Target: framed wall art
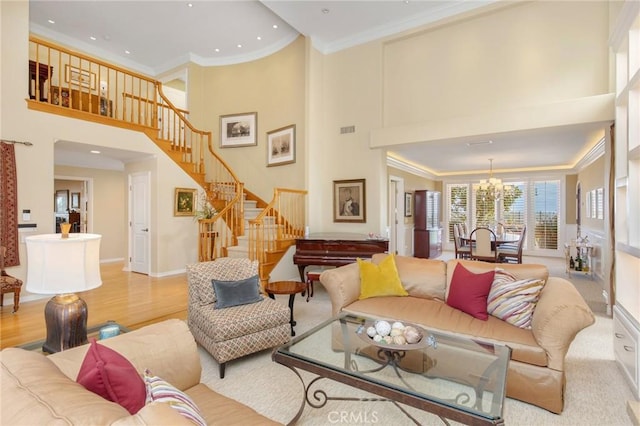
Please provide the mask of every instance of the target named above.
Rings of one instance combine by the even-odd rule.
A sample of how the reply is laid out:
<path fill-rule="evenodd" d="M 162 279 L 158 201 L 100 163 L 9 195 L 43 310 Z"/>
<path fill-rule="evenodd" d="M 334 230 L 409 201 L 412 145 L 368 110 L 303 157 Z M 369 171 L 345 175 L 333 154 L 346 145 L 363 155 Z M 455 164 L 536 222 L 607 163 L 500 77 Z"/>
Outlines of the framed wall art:
<path fill-rule="evenodd" d="M 82 87 L 89 88 L 94 91 L 96 87 L 96 73 L 91 72 L 74 67 L 67 64 L 65 67 L 65 81 L 72 84 L 78 85 Z"/>
<path fill-rule="evenodd" d="M 341 222 L 362 223 L 366 222 L 366 216 L 365 179 L 357 179 L 353 180 L 343 180 L 333 181 L 333 198 L 334 222 Z"/>
<path fill-rule="evenodd" d="M 290 125 L 267 133 L 267 165 L 268 167 L 294 163 L 295 161 L 295 133 L 296 125 Z"/>
<path fill-rule="evenodd" d="M 233 147 L 253 146 L 257 145 L 256 133 L 257 131 L 257 112 L 250 112 L 252 113 L 234 114 L 220 116 L 220 148 Z"/>
<path fill-rule="evenodd" d="M 404 211 L 404 216 L 407 217 L 411 217 L 412 215 L 413 210 L 412 193 L 408 192 L 405 192 Z"/>
<path fill-rule="evenodd" d="M 175 188 L 174 209 L 174 216 L 195 216 L 195 208 L 197 200 L 197 189 L 185 188 Z"/>
<path fill-rule="evenodd" d="M 71 193 L 71 197 L 70 208 L 73 209 L 79 209 L 80 207 L 80 192 L 73 192 Z"/>

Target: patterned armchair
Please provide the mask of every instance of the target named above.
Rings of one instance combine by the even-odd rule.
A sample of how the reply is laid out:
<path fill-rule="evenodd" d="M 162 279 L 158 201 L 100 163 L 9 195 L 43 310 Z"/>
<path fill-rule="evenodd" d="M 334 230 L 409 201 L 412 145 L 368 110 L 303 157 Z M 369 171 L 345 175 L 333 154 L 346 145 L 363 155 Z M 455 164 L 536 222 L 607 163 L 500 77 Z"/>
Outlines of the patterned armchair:
<path fill-rule="evenodd" d="M 213 261 L 187 265 L 188 293 L 188 325 L 197 342 L 210 353 L 219 364 L 220 377 L 224 378 L 226 362 L 256 352 L 286 343 L 290 338 L 290 312 L 289 307 L 264 296 L 258 302 L 223 308 L 215 308 L 216 297 L 212 280 L 225 281 L 239 281 L 258 275 L 258 262 L 243 258 L 219 258 Z"/>

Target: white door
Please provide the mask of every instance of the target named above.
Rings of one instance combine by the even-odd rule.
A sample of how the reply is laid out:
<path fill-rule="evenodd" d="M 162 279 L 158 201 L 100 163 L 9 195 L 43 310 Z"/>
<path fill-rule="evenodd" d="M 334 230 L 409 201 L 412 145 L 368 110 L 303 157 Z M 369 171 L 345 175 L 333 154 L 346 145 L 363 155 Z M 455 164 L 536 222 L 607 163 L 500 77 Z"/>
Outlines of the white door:
<path fill-rule="evenodd" d="M 150 212 L 150 200 L 149 196 L 150 176 L 148 172 L 131 174 L 129 178 L 130 188 L 129 195 L 130 215 L 129 219 L 130 245 L 130 270 L 134 272 L 142 273 L 148 275 L 150 271 L 150 236 L 149 232 Z"/>

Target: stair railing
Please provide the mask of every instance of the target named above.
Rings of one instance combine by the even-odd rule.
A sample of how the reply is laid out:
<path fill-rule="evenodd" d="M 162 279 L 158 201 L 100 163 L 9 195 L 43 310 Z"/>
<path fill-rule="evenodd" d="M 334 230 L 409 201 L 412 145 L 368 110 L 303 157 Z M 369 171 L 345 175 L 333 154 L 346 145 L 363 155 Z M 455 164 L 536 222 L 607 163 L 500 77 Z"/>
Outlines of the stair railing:
<path fill-rule="evenodd" d="M 285 249 L 294 243 L 296 238 L 304 237 L 305 217 L 305 198 L 308 191 L 280 188 L 274 188 L 274 198 L 268 205 L 256 218 L 249 220 L 249 259 L 258 260 L 262 266 L 266 261 L 268 253 L 281 249 Z"/>

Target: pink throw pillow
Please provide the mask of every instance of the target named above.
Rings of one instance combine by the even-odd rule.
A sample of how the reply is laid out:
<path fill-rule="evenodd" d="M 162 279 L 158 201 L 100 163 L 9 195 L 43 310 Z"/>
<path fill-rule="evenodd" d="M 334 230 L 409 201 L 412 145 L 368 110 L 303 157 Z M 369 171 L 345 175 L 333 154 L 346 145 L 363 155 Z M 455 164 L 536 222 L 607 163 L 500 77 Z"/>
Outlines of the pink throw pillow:
<path fill-rule="evenodd" d="M 112 349 L 97 343 L 93 337 L 88 351 L 82 364 L 76 381 L 87 389 L 99 395 L 108 400 L 119 404 L 128 410 L 130 414 L 135 414 L 145 405 L 146 397 L 146 388 L 143 380 L 129 360 Z"/>
<path fill-rule="evenodd" d="M 483 320 L 488 320 L 487 303 L 487 299 L 494 279 L 495 271 L 491 271 L 479 274 L 475 274 L 466 269 L 462 264 L 458 263 L 453 274 L 446 303 L 450 306 L 460 310 L 476 318 Z"/>

